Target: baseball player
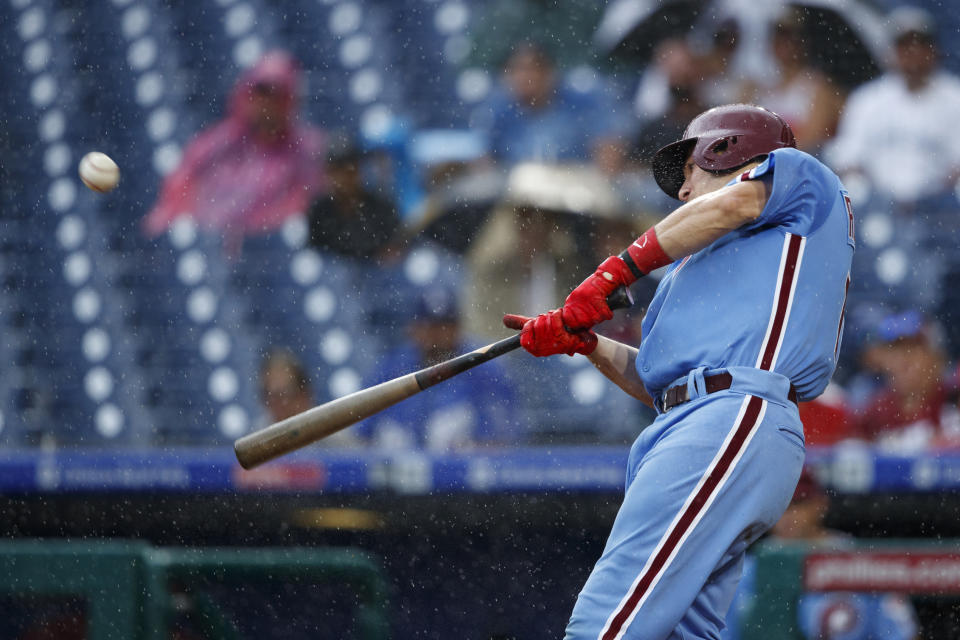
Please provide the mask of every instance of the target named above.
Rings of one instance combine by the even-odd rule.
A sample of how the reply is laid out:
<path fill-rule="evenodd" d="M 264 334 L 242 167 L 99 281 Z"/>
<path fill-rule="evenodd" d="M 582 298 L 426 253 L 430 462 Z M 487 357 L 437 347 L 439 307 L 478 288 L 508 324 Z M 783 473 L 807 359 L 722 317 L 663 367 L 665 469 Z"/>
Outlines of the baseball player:
<path fill-rule="evenodd" d="M 796 149 L 793 132 L 778 115 L 753 105 L 728 105 L 708 110 L 691 121 L 682 139 L 658 150 L 653 160 L 654 177 L 663 190 L 684 203 L 617 256 L 611 256 L 567 297 L 563 307 L 532 319 L 510 315 L 503 319 L 508 328 L 522 328 L 521 345 L 534 356 L 582 353 L 623 390 L 656 408 L 659 416 L 634 442 L 628 460 L 625 497 L 602 555 L 578 597 L 566 634 L 567 640 L 665 639 L 717 638 L 739 579 L 745 549 L 780 518 L 792 495 L 804 460 L 804 438 L 796 403 L 820 395 L 834 371 L 841 340 L 844 305 L 854 244 L 853 217 L 847 193 L 834 173 L 811 156 Z M 597 336 L 590 328 L 613 316 L 604 299 L 614 290 L 669 264 L 643 319 L 643 337 L 638 348 Z"/>

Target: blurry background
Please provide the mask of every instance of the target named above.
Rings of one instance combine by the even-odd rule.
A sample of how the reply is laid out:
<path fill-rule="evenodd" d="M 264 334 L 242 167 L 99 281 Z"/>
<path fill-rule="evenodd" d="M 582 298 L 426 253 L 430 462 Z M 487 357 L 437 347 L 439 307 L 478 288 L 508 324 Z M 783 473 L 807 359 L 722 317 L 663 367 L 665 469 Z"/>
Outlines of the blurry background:
<path fill-rule="evenodd" d="M 910 538 L 912 548 L 959 535 L 960 413 L 957 402 L 960 138 L 951 127 L 960 108 L 960 13 L 950 3 L 897 1 L 589 0 L 0 0 L 0 495 L 3 525 L 0 638 L 239 637 L 560 638 L 574 598 L 600 550 L 621 495 L 627 448 L 654 414 L 610 385 L 583 357 L 507 355 L 308 449 L 250 473 L 238 469 L 229 446 L 235 438 L 307 408 L 506 336 L 500 316 L 553 309 L 587 273 L 675 207 L 651 180 L 648 159 L 659 146 L 678 138 L 693 115 L 715 104 L 745 100 L 769 107 L 790 121 L 802 146 L 842 174 L 856 211 L 858 245 L 847 304 L 842 361 L 826 395 L 802 407 L 812 471 L 829 496 L 826 524 L 851 539 Z M 925 638 L 958 637 L 957 579 L 944 579 L 932 587 L 904 586 Z M 121 184 L 108 195 L 88 191 L 75 175 L 79 159 L 91 149 L 108 153 L 121 166 Z M 635 285 L 636 307 L 599 328 L 603 334 L 634 342 L 658 273 Z M 802 638 L 795 608 L 767 614 L 760 596 L 750 615 Z M 778 637 L 756 625 L 741 637 Z M 780 579 L 802 586 L 801 570 Z"/>

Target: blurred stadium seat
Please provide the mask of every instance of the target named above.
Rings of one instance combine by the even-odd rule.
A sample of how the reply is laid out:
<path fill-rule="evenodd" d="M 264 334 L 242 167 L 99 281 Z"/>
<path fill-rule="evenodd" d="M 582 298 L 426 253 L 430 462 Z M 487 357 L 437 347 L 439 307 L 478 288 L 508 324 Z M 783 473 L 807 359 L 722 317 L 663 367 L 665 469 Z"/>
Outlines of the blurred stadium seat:
<path fill-rule="evenodd" d="M 11 376 L 17 419 L 7 438 L 15 444 L 34 444 L 46 441 L 92 444 L 141 441 L 148 426 L 136 397 L 139 382 L 130 355 L 118 333 L 120 307 L 117 294 L 105 281 L 98 258 L 103 234 L 98 231 L 97 200 L 90 192 L 79 191 L 71 174 L 78 155 L 75 150 L 91 132 L 93 122 L 86 109 L 88 93 L 76 72 L 74 50 L 66 42 L 76 16 L 75 9 L 38 2 L 23 11 L 17 19 L 17 37 L 24 60 L 20 82 L 10 83 L 23 93 L 11 99 L 24 105 L 17 122 L 15 146 L 35 169 L 20 173 L 21 197 L 5 208 L 4 288 L 10 295 L 6 317 L 13 362 L 22 364 L 17 376 Z M 34 142 L 39 139 L 47 143 L 46 147 Z"/>
<path fill-rule="evenodd" d="M 530 443 L 540 445 L 587 444 L 625 444 L 633 441 L 642 429 L 652 421 L 655 414 L 638 401 L 621 392 L 583 357 L 555 356 L 547 359 L 508 358 L 505 365 L 518 397 L 523 399 L 525 428 L 529 431 Z"/>
<path fill-rule="evenodd" d="M 363 372 L 382 349 L 377 336 L 367 326 L 365 271 L 360 267 L 334 255 L 321 254 L 306 245 L 307 228 L 304 218 L 298 217 L 288 221 L 279 233 L 249 238 L 245 243 L 241 257 L 230 268 L 230 287 L 243 309 L 243 321 L 250 333 L 256 335 L 263 353 L 275 347 L 288 347 L 301 358 L 306 366 L 318 401 L 325 401 L 358 390 Z"/>
<path fill-rule="evenodd" d="M 487 70 L 461 67 L 474 45 L 469 38 L 471 19 L 475 17 L 477 3 L 458 0 L 449 0 L 428 4 L 412 0 L 400 1 L 393 15 L 393 30 L 396 34 L 398 56 L 396 63 L 405 78 L 404 104 L 413 116 L 416 128 L 441 128 L 466 126 L 470 109 L 487 95 L 492 83 Z"/>

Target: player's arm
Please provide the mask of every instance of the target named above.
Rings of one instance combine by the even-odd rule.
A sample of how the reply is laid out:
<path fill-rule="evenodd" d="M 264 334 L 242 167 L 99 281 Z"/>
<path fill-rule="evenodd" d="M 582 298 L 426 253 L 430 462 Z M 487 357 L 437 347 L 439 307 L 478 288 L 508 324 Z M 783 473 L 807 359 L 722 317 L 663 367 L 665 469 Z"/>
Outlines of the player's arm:
<path fill-rule="evenodd" d="M 644 275 L 704 248 L 728 233 L 758 218 L 762 213 L 768 198 L 770 187 L 765 179 L 740 182 L 703 195 L 681 206 L 643 234 L 618 256 L 610 256 L 582 283 L 567 298 L 561 313 L 564 325 L 572 330 L 586 329 L 611 318 L 612 313 L 604 299 L 619 286 L 628 286 Z"/>
<path fill-rule="evenodd" d="M 594 350 L 587 357 L 600 372 L 628 394 L 636 398 L 648 406 L 653 407 L 653 402 L 637 372 L 635 365 L 638 349 L 602 336 L 597 336 L 597 344 Z"/>
<path fill-rule="evenodd" d="M 699 197 L 679 207 L 653 227 L 656 238 L 665 254 L 674 260 L 680 259 L 704 248 L 728 233 L 758 218 L 762 213 L 769 195 L 768 180 L 749 180 L 731 185 Z"/>

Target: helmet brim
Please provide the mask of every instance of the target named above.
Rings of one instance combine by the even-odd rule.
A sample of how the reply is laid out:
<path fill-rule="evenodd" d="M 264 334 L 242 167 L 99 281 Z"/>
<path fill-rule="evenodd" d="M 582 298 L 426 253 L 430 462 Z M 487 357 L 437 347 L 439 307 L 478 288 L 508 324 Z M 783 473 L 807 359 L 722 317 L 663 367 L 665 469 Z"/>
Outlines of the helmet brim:
<path fill-rule="evenodd" d="M 679 191 L 685 180 L 683 167 L 697 143 L 698 138 L 693 137 L 671 143 L 659 149 L 654 155 L 652 161 L 652 170 L 658 186 L 666 193 L 673 198 L 678 199 Z"/>

